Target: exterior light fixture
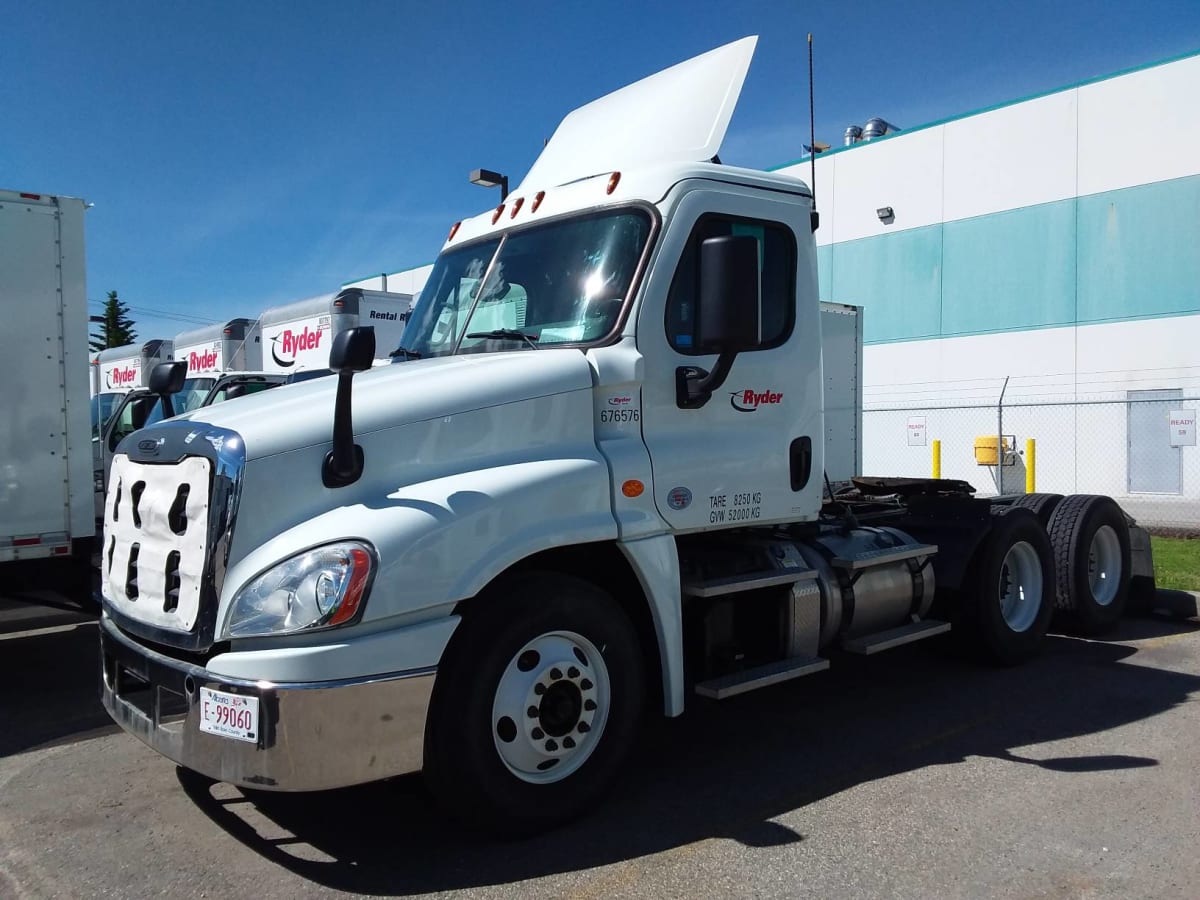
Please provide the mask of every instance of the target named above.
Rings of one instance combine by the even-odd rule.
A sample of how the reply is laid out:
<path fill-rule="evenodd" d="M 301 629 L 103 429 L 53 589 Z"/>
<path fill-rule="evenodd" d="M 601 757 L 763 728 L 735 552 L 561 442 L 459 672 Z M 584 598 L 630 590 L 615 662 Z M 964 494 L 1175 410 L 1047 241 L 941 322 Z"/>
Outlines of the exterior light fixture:
<path fill-rule="evenodd" d="M 469 180 L 473 184 L 489 188 L 499 186 L 501 191 L 501 202 L 504 202 L 508 194 L 508 176 L 487 169 L 475 169 L 470 174 Z"/>
<path fill-rule="evenodd" d="M 893 208 L 889 206 L 885 206 L 877 209 L 876 212 L 877 216 L 881 222 L 888 224 L 894 220 L 894 212 Z"/>

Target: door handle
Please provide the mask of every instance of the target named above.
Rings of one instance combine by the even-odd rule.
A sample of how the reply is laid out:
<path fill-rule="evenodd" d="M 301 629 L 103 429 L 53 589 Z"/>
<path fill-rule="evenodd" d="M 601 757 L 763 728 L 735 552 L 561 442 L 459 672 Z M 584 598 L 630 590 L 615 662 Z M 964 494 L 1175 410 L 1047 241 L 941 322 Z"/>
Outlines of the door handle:
<path fill-rule="evenodd" d="M 792 441 L 789 448 L 789 464 L 791 488 L 794 492 L 802 490 L 808 482 L 811 475 L 812 463 L 812 445 L 811 438 L 807 436 L 802 436 Z"/>

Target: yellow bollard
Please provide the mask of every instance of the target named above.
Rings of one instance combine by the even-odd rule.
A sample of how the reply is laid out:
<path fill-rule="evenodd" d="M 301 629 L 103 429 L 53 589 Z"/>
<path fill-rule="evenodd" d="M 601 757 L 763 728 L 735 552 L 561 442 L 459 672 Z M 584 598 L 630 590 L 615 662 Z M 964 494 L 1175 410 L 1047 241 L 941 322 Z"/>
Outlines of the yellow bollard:
<path fill-rule="evenodd" d="M 1025 464 L 1026 468 L 1026 478 L 1025 493 L 1031 494 L 1036 492 L 1036 443 L 1035 439 L 1029 438 L 1026 442 Z"/>
<path fill-rule="evenodd" d="M 932 477 L 935 479 L 941 479 L 941 444 L 940 440 L 934 440 L 931 442 L 932 450 Z"/>

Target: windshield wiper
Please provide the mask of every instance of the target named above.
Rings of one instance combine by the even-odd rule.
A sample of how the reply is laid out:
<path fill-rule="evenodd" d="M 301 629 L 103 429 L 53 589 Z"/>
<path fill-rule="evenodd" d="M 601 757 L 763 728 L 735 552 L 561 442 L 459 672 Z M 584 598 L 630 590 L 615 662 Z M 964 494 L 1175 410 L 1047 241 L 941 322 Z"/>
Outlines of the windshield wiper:
<path fill-rule="evenodd" d="M 503 328 L 489 331 L 469 333 L 465 336 L 470 339 L 505 339 L 522 341 L 527 344 L 533 349 L 540 349 L 537 336 L 528 334 L 515 329 Z"/>
<path fill-rule="evenodd" d="M 395 358 L 398 356 L 403 356 L 405 360 L 410 359 L 421 359 L 421 353 L 417 351 L 411 350 L 401 346 L 389 353 L 389 358 Z"/>

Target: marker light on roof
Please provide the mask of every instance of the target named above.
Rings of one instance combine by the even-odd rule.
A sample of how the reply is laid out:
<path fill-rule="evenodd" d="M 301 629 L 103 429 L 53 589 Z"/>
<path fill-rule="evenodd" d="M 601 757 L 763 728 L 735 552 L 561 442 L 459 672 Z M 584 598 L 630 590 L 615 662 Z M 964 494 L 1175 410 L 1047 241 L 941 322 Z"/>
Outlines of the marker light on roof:
<path fill-rule="evenodd" d="M 531 206 L 531 213 L 536 212 L 545 197 L 545 191 L 539 191 L 535 196 Z"/>
<path fill-rule="evenodd" d="M 452 225 L 447 238 L 447 242 L 451 241 L 454 237 L 459 229 L 461 225 L 461 220 Z"/>
<path fill-rule="evenodd" d="M 524 201 L 524 198 L 518 198 L 514 203 L 513 207 L 510 214 L 510 218 L 515 218 L 521 207 Z"/>
<path fill-rule="evenodd" d="M 607 184 L 606 193 L 610 195 L 614 192 L 620 180 L 621 176 L 621 172 L 613 172 L 610 176 Z"/>
<path fill-rule="evenodd" d="M 505 208 L 505 204 L 501 203 L 495 210 L 491 221 L 494 226 L 502 214 Z"/>

